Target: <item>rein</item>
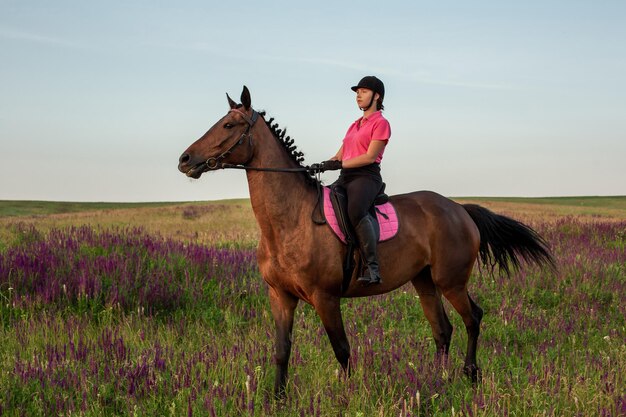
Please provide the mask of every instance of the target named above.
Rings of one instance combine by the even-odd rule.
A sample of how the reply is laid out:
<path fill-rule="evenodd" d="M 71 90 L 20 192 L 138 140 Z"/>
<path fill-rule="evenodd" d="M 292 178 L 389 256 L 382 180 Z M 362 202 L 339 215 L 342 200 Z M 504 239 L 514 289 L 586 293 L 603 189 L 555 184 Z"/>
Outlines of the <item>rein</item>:
<path fill-rule="evenodd" d="M 242 169 L 255 171 L 276 172 L 292 173 L 305 172 L 309 172 L 318 173 L 320 172 L 319 168 L 310 167 L 290 168 L 264 168 L 241 165 L 222 163 L 219 168 L 226 169 Z"/>
<path fill-rule="evenodd" d="M 251 129 L 258 119 L 259 113 L 253 109 L 252 114 L 250 118 L 243 112 L 237 109 L 232 109 L 229 111 L 239 113 L 248 124 L 246 131 L 240 137 L 231 147 L 217 157 L 212 157 L 206 160 L 205 164 L 208 170 L 227 169 L 239 169 L 255 171 L 290 173 L 311 172 L 317 175 L 316 187 L 317 189 L 317 201 L 312 213 L 311 218 L 314 223 L 318 225 L 327 224 L 323 211 L 323 196 L 320 176 L 321 172 L 319 168 L 309 166 L 296 168 L 266 168 L 246 166 L 247 161 L 243 164 L 235 164 L 223 163 L 222 161 L 232 153 L 235 148 L 243 143 L 247 137 L 251 146 L 253 145 L 252 138 Z M 314 215 L 317 209 L 321 220 L 315 219 Z"/>

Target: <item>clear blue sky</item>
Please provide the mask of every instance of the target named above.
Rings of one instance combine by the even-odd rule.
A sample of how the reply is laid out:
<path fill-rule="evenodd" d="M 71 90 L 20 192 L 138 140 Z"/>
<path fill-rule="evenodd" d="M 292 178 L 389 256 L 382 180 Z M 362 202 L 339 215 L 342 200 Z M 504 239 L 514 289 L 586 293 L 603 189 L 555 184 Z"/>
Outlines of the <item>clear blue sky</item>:
<path fill-rule="evenodd" d="M 238 99 L 243 84 L 251 89 L 253 106 L 268 111 L 294 138 L 310 164 L 334 155 L 349 124 L 360 115 L 350 88 L 364 75 L 378 75 L 386 84 L 385 114 L 392 124 L 392 136 L 383 161 L 383 175 L 391 194 L 428 188 L 448 196 L 626 195 L 626 1 L 362 1 L 355 3 L 328 1 L 198 1 L 188 2 L 110 1 L 105 2 L 0 0 L 0 198 L 87 201 L 146 201 L 209 200 L 249 196 L 243 172 L 217 172 L 192 182 L 177 171 L 177 160 L 182 151 L 227 112 L 226 92 Z M 326 173 L 326 182 L 333 181 L 337 173 Z"/>

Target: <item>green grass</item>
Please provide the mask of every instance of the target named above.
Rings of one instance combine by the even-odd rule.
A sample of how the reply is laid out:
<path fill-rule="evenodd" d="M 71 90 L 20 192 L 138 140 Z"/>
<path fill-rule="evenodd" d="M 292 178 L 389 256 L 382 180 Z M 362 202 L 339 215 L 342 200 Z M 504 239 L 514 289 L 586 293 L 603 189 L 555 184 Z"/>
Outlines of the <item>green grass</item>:
<path fill-rule="evenodd" d="M 172 310 L 148 314 L 136 309 L 100 304 L 90 309 L 89 299 L 51 305 L 20 303 L 14 287 L 0 284 L 0 415 L 21 416 L 57 415 L 56 409 L 74 409 L 61 415 L 94 416 L 210 415 L 211 408 L 217 416 L 402 416 L 573 416 L 620 415 L 626 405 L 626 262 L 624 255 L 626 224 L 621 216 L 615 224 L 602 217 L 583 222 L 569 216 L 560 223 L 542 222 L 541 212 L 535 212 L 539 232 L 549 240 L 559 261 L 559 275 L 532 266 L 507 279 L 474 274 L 469 291 L 485 311 L 477 357 L 483 372 L 482 384 L 473 387 L 461 373 L 467 338 L 460 316 L 445 303 L 454 331 L 448 365 L 433 365 L 434 347 L 431 331 L 414 290 L 408 286 L 384 296 L 342 300 L 343 317 L 356 366 L 349 381 L 337 376 L 338 366 L 315 309 L 301 302 L 296 314 L 287 401 L 283 404 L 272 401 L 274 366 L 272 362 L 274 327 L 265 285 L 257 272 L 219 287 L 215 281 L 205 280 L 198 297 Z M 216 203 L 180 203 L 170 206 L 103 208 L 114 213 L 63 217 L 63 224 L 50 221 L 59 215 L 10 218 L 4 251 L 33 244 L 45 238 L 50 228 L 87 224 L 107 230 L 119 224 L 147 225 L 172 239 L 193 240 L 190 234 L 178 235 L 180 229 L 210 234 L 198 240 L 220 245 L 227 240 L 252 242 L 256 229 L 247 200 Z M 81 245 L 77 252 L 84 260 L 101 260 L 111 254 L 99 247 Z M 169 259 L 172 267 L 193 273 L 183 252 Z M 158 268 L 163 258 L 139 258 L 144 271 Z M 508 210 L 531 204 L 549 206 L 530 198 L 516 203 L 504 198 Z M 24 234 L 17 225 L 26 222 L 42 230 Z M 589 205 L 590 213 L 606 213 L 606 207 Z M 183 211 L 189 205 L 198 205 L 200 210 Z M 195 274 L 194 279 L 204 280 L 206 274 Z"/>
<path fill-rule="evenodd" d="M 210 204 L 206 202 L 133 202 L 129 203 L 107 202 L 73 202 L 51 201 L 4 200 L 0 200 L 0 218 L 5 217 L 32 216 L 43 216 L 55 214 L 76 213 L 80 212 L 104 210 L 114 210 L 140 208 L 148 208 L 174 206 L 184 204 L 188 205 L 201 204 Z M 234 199 L 213 202 L 211 203 L 226 204 L 235 204 L 247 201 L 247 199 Z"/>
<path fill-rule="evenodd" d="M 179 205 L 224 204 L 249 204 L 249 199 L 232 199 L 227 200 L 200 202 L 147 202 L 127 203 L 105 202 L 78 202 L 42 201 L 0 200 L 0 217 L 34 216 L 32 215 L 42 216 L 54 214 L 72 213 L 102 210 L 163 207 Z M 622 210 L 626 213 L 626 196 L 582 196 L 578 197 L 454 197 L 453 200 L 472 201 L 503 202 L 507 203 L 549 205 Z"/>
<path fill-rule="evenodd" d="M 40 216 L 53 214 L 72 213 L 98 210 L 147 207 L 156 207 L 170 205 L 174 203 L 118 203 L 96 202 L 67 202 L 45 201 L 32 201 L 6 200 L 0 202 L 0 217 L 29 216 L 36 215 Z"/>
<path fill-rule="evenodd" d="M 578 207 L 589 207 L 607 209 L 617 209 L 626 211 L 626 196 L 575 196 L 571 197 L 455 197 L 454 200 L 481 201 L 506 202 L 515 203 L 549 205 L 571 206 Z"/>

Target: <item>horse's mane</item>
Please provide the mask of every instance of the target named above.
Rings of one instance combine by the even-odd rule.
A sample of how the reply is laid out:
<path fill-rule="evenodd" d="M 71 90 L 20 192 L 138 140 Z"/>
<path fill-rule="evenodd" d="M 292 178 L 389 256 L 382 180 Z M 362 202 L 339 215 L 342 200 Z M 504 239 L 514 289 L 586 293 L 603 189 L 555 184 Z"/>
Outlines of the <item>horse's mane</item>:
<path fill-rule="evenodd" d="M 270 118 L 269 120 L 265 120 L 266 112 L 264 111 L 257 112 L 262 116 L 267 126 L 280 145 L 285 149 L 289 157 L 300 167 L 307 167 L 303 165 L 304 159 L 304 152 L 298 151 L 293 139 L 286 135 L 286 129 L 280 129 L 278 123 L 273 124 L 274 118 Z M 314 175 L 304 170 L 303 175 L 307 184 L 316 185 L 318 181 Z"/>

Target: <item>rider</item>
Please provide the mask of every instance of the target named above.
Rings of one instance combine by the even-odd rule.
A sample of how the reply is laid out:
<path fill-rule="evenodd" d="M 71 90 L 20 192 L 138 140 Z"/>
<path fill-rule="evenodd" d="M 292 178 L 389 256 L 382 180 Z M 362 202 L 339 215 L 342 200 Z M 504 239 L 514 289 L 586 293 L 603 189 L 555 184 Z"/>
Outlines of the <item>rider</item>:
<path fill-rule="evenodd" d="M 368 213 L 383 184 L 380 172 L 380 165 L 385 147 L 391 135 L 390 123 L 382 115 L 384 95 L 385 91 L 383 82 L 375 76 L 366 76 L 355 86 L 351 88 L 356 94 L 356 101 L 363 115 L 350 126 L 337 153 L 330 160 L 322 162 L 322 169 L 326 170 L 341 169 L 340 176 L 336 183 L 346 189 L 348 204 L 348 215 L 351 223 L 356 233 L 361 252 L 366 261 L 369 274 L 357 279 L 367 285 L 378 284 L 382 282 L 379 270 L 377 251 L 377 242 L 378 234 L 375 229 L 375 225 Z"/>

